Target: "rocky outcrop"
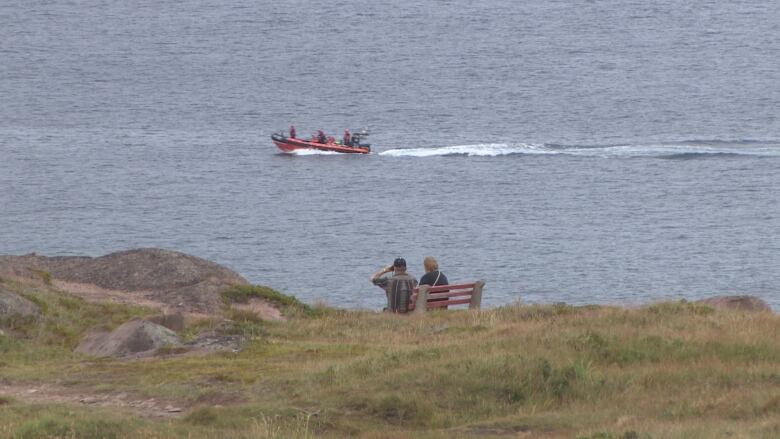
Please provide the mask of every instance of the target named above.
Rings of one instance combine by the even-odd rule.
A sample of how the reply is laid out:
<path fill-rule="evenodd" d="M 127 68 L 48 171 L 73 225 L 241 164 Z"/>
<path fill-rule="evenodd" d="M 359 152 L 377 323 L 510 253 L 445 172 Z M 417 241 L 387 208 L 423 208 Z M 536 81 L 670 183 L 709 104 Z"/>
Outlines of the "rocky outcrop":
<path fill-rule="evenodd" d="M 45 283 L 51 283 L 63 290 L 91 300 L 109 296 L 116 300 L 117 295 L 110 293 L 118 291 L 129 297 L 134 298 L 137 303 L 148 306 L 158 304 L 168 313 L 178 312 L 212 314 L 220 310 L 222 306 L 219 292 L 231 286 L 249 284 L 246 280 L 234 271 L 209 261 L 174 251 L 150 248 L 123 251 L 95 258 L 78 256 L 72 257 L 48 257 L 31 254 L 20 256 L 0 256 L 0 276 L 23 278 Z M 86 293 L 95 287 L 104 291 L 94 291 L 86 298 Z"/>
<path fill-rule="evenodd" d="M 206 260 L 174 251 L 159 249 L 137 249 L 114 253 L 96 258 L 76 258 L 80 262 L 75 264 L 69 263 L 61 265 L 54 263 L 45 268 L 55 278 L 73 282 L 93 284 L 106 289 L 129 291 L 172 290 L 184 287 L 190 287 L 205 283 L 212 284 L 246 284 L 246 280 L 232 270 Z M 59 258 L 49 258 L 53 263 Z"/>
<path fill-rule="evenodd" d="M 103 357 L 116 357 L 141 356 L 153 353 L 161 347 L 173 347 L 180 346 L 181 342 L 176 334 L 169 329 L 150 321 L 136 319 L 127 322 L 110 332 L 93 334 L 85 337 L 76 349 L 76 352 Z"/>
<path fill-rule="evenodd" d="M 717 308 L 734 309 L 738 310 L 760 312 L 771 312 L 772 310 L 766 302 L 759 298 L 754 296 L 743 295 L 741 296 L 720 296 L 701 300 L 697 302 Z"/>
<path fill-rule="evenodd" d="M 68 257 L 52 257 L 40 256 L 35 253 L 32 253 L 20 256 L 0 256 L 0 276 L 38 280 L 42 280 L 51 274 L 47 271 L 50 267 L 56 267 L 62 270 L 66 270 L 88 261 L 93 258 L 76 256 Z"/>
<path fill-rule="evenodd" d="M 36 304 L 21 296 L 5 289 L 0 284 L 0 321 L 8 318 L 19 317 L 25 318 L 30 317 L 37 317 L 40 313 L 40 309 Z"/>

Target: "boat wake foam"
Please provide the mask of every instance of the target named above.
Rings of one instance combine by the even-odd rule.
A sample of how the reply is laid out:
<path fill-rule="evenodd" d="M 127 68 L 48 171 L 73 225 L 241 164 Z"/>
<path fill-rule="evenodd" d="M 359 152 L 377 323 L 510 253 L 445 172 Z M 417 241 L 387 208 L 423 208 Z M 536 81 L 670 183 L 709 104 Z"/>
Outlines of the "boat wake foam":
<path fill-rule="evenodd" d="M 395 149 L 382 152 L 379 155 L 398 157 L 421 157 L 444 156 L 456 155 L 475 156 L 497 156 L 519 154 L 544 153 L 542 144 L 538 146 L 525 144 L 512 145 L 501 143 L 462 145 L 429 148 Z"/>
<path fill-rule="evenodd" d="M 301 156 L 308 156 L 329 155 L 344 155 L 338 152 L 332 151 L 325 151 L 310 149 L 299 149 L 287 153 L 289 154 Z"/>
<path fill-rule="evenodd" d="M 554 144 L 498 143 L 461 145 L 427 148 L 393 149 L 379 153 L 379 155 L 394 157 L 423 157 L 446 156 L 491 157 L 517 155 L 564 155 L 588 157 L 616 158 L 627 157 L 651 157 L 673 159 L 688 159 L 723 156 L 757 156 L 780 157 L 780 142 L 746 141 L 682 141 L 671 143 L 608 145 L 558 145 Z"/>

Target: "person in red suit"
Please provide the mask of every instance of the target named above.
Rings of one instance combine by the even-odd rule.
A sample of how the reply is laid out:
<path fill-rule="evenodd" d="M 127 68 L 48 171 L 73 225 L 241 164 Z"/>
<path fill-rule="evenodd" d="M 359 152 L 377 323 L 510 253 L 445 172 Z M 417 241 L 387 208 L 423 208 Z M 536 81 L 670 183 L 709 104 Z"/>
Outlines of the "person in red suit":
<path fill-rule="evenodd" d="M 351 141 L 351 135 L 348 129 L 345 129 L 343 139 L 343 145 L 348 146 L 352 146 Z"/>

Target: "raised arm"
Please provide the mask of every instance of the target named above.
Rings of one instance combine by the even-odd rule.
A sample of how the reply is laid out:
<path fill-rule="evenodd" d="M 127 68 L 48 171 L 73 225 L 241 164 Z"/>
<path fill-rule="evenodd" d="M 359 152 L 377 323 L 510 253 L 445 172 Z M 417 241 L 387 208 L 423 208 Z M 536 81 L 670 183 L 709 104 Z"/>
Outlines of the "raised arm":
<path fill-rule="evenodd" d="M 371 275 L 369 279 L 371 283 L 377 284 L 377 283 L 381 277 L 385 274 L 393 271 L 393 267 L 391 266 L 387 266 L 382 268 L 378 271 Z"/>

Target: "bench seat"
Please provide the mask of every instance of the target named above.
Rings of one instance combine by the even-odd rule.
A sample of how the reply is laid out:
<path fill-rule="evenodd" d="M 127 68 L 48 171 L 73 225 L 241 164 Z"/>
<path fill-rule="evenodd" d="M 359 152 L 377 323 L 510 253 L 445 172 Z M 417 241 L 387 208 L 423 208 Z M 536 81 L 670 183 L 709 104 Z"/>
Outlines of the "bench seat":
<path fill-rule="evenodd" d="M 472 283 L 457 284 L 434 286 L 422 285 L 414 289 L 409 302 L 409 312 L 413 312 L 417 314 L 423 313 L 428 310 L 443 307 L 448 307 L 454 305 L 468 304 L 470 309 L 478 309 L 481 305 L 482 290 L 485 283 L 482 279 Z"/>

